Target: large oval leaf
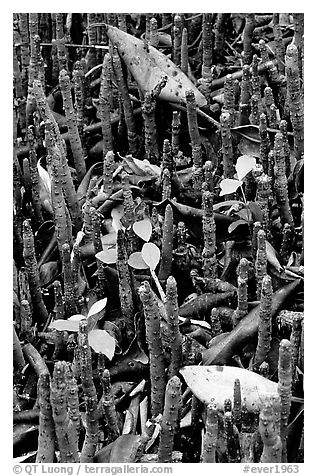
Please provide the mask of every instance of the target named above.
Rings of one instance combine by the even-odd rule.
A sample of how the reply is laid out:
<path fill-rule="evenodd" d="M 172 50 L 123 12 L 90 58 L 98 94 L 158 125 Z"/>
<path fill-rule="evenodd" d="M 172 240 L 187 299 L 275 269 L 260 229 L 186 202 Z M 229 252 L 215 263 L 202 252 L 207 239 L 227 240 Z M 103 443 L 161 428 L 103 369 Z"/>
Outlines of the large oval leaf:
<path fill-rule="evenodd" d="M 142 253 L 140 252 L 134 252 L 129 256 L 128 263 L 132 268 L 137 269 L 148 269 L 149 267 L 145 262 L 142 256 Z"/>
<path fill-rule="evenodd" d="M 116 342 L 114 338 L 108 334 L 108 332 L 99 329 L 95 329 L 88 333 L 88 340 L 89 344 L 95 352 L 104 354 L 109 360 L 112 360 L 114 354 Z"/>
<path fill-rule="evenodd" d="M 152 224 L 150 220 L 148 219 L 145 219 L 138 221 L 133 224 L 133 231 L 142 239 L 147 242 L 148 242 L 151 236 L 152 232 Z"/>
<path fill-rule="evenodd" d="M 232 179 L 224 179 L 220 182 L 220 186 L 221 190 L 219 196 L 221 196 L 233 193 L 242 185 L 242 182 L 238 180 Z"/>
<path fill-rule="evenodd" d="M 110 39 L 118 49 L 120 55 L 141 89 L 145 92 L 153 90 L 164 74 L 168 75 L 168 80 L 166 85 L 162 90 L 159 96 L 161 99 L 173 102 L 185 102 L 185 89 L 193 89 L 197 105 L 201 107 L 207 104 L 207 100 L 184 73 L 165 55 L 150 45 L 145 49 L 143 41 L 115 27 L 107 25 L 107 33 Z"/>
<path fill-rule="evenodd" d="M 238 179 L 241 180 L 255 167 L 256 163 L 256 161 L 254 157 L 250 155 L 243 155 L 237 159 L 237 162 L 235 166 L 237 173 Z"/>
<path fill-rule="evenodd" d="M 240 381 L 242 402 L 245 400 L 248 411 L 253 412 L 262 407 L 266 398 L 267 397 L 278 394 L 278 384 L 248 370 L 236 367 L 211 365 L 212 366 L 186 366 L 179 370 L 190 389 L 199 400 L 206 404 L 215 403 L 219 409 L 223 410 L 224 399 L 233 399 L 234 382 L 237 377 Z"/>
<path fill-rule="evenodd" d="M 155 269 L 158 264 L 160 260 L 160 254 L 161 256 L 160 249 L 153 243 L 145 243 L 142 248 L 142 255 L 144 262 L 148 265 L 151 270 L 155 270 Z"/>

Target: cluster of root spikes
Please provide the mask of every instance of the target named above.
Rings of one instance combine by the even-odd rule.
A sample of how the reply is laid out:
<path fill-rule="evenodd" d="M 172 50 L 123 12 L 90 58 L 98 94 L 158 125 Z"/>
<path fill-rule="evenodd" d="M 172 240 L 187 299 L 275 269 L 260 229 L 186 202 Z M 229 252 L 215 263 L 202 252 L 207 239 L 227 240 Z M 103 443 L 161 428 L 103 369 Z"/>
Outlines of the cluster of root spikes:
<path fill-rule="evenodd" d="M 208 463 L 303 463 L 303 382 L 304 348 L 303 291 L 304 272 L 303 155 L 303 14 L 232 14 L 228 13 L 140 14 L 92 13 L 84 14 L 17 13 L 13 15 L 13 107 L 14 119 L 13 196 L 14 284 L 13 315 L 13 391 L 14 457 L 23 462 L 62 463 L 80 462 L 97 463 Z"/>

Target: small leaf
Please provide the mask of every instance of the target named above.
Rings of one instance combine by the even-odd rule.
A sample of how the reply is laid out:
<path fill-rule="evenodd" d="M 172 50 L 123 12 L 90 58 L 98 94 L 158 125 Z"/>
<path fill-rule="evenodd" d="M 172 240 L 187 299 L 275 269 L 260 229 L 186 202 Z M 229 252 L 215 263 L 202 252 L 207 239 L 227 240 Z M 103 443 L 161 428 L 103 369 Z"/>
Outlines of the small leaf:
<path fill-rule="evenodd" d="M 111 248 L 108 248 L 102 251 L 99 252 L 94 256 L 102 262 L 106 264 L 115 264 L 117 260 L 117 248 L 115 247 Z"/>
<path fill-rule="evenodd" d="M 49 213 L 53 214 L 53 211 L 51 199 L 51 180 L 47 171 L 42 167 L 40 163 L 41 159 L 37 162 L 37 167 L 39 176 L 40 198 L 43 208 L 45 208 Z"/>
<path fill-rule="evenodd" d="M 244 220 L 242 219 L 238 219 L 240 220 L 237 220 L 229 225 L 228 229 L 228 233 L 232 233 L 238 226 L 242 225 L 246 225 L 248 223 Z"/>
<path fill-rule="evenodd" d="M 255 167 L 256 163 L 256 161 L 254 157 L 249 155 L 243 155 L 237 159 L 237 162 L 235 166 L 239 180 L 241 180 Z"/>
<path fill-rule="evenodd" d="M 268 263 L 276 269 L 279 273 L 283 271 L 284 269 L 282 265 L 280 263 L 277 256 L 277 253 L 273 246 L 266 240 L 266 251 Z"/>
<path fill-rule="evenodd" d="M 101 353 L 106 356 L 111 361 L 114 355 L 115 347 L 116 342 L 114 338 L 107 333 L 106 331 L 98 329 L 94 329 L 96 330 L 91 330 L 88 334 L 88 340 L 89 344 L 93 349 L 97 353 Z"/>
<path fill-rule="evenodd" d="M 244 183 L 240 181 L 233 179 L 223 179 L 220 183 L 221 192 L 220 192 L 219 196 L 221 196 L 233 193 Z"/>
<path fill-rule="evenodd" d="M 133 231 L 142 239 L 147 242 L 148 242 L 151 236 L 152 232 L 152 224 L 150 220 L 148 219 L 144 219 L 133 223 Z"/>
<path fill-rule="evenodd" d="M 70 320 L 72 319 L 65 320 L 59 319 L 57 320 L 52 322 L 49 327 L 60 331 L 77 332 L 79 331 L 79 320 Z"/>
<path fill-rule="evenodd" d="M 122 228 L 121 218 L 122 218 L 124 214 L 124 210 L 123 205 L 119 205 L 117 206 L 111 210 L 112 224 L 113 228 L 116 232 Z"/>
<path fill-rule="evenodd" d="M 41 159 L 39 159 L 37 163 L 37 167 L 40 180 L 40 186 L 49 195 L 51 194 L 51 181 L 50 177 L 48 173 L 41 164 Z"/>
<path fill-rule="evenodd" d="M 85 236 L 85 233 L 81 230 L 79 231 L 78 231 L 75 242 L 73 243 L 79 246 L 81 242 Z"/>
<path fill-rule="evenodd" d="M 96 314 L 100 312 L 106 307 L 107 301 L 107 296 L 106 298 L 99 300 L 92 305 L 88 313 L 87 318 Z"/>
<path fill-rule="evenodd" d="M 85 319 L 85 316 L 81 314 L 75 314 L 68 318 L 69 322 L 70 320 L 73 321 L 77 321 L 77 322 L 83 319 Z"/>
<path fill-rule="evenodd" d="M 85 236 L 85 233 L 81 230 L 79 231 L 78 231 L 74 245 L 78 245 L 78 247 L 84 238 Z M 71 254 L 71 262 L 73 261 L 74 255 L 74 249 L 72 249 Z"/>
<path fill-rule="evenodd" d="M 144 262 L 148 265 L 151 270 L 155 270 L 155 269 L 158 264 L 160 260 L 160 254 L 161 256 L 160 249 L 153 243 L 145 243 L 142 248 L 142 255 Z"/>
<path fill-rule="evenodd" d="M 155 422 L 151 424 L 154 424 L 155 426 L 151 439 L 147 442 L 145 449 L 146 452 L 152 447 L 155 442 L 156 439 L 160 433 L 161 427 L 158 423 Z"/>
<path fill-rule="evenodd" d="M 148 269 L 149 267 L 145 262 L 142 256 L 142 253 L 140 252 L 134 252 L 129 256 L 128 263 L 132 268 L 137 269 Z"/>
<path fill-rule="evenodd" d="M 117 231 L 114 230 L 112 226 L 111 227 L 112 231 L 104 235 L 102 235 L 101 239 L 103 247 L 105 250 L 108 249 L 109 245 L 116 245 L 117 239 Z"/>

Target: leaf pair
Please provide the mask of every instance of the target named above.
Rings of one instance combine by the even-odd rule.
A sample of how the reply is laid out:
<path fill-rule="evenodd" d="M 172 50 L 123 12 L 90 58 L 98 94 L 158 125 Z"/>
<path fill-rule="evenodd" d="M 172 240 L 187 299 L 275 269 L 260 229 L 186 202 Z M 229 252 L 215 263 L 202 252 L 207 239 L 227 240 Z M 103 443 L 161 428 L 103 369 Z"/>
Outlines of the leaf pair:
<path fill-rule="evenodd" d="M 94 329 L 97 323 L 104 314 L 103 312 L 107 303 L 107 297 L 94 303 L 91 307 L 88 313 L 87 318 L 88 340 L 89 344 L 95 352 L 104 354 L 110 360 L 112 359 L 115 351 L 116 340 L 106 331 L 99 329 Z M 82 319 L 86 319 L 86 316 L 80 314 L 76 314 L 65 320 L 60 319 L 52 322 L 50 328 L 60 331 L 79 332 L 79 324 Z"/>
<path fill-rule="evenodd" d="M 243 182 L 242 181 L 245 176 L 255 167 L 256 161 L 254 157 L 248 155 L 244 155 L 239 157 L 235 166 L 237 173 L 238 180 L 234 179 L 223 179 L 220 183 L 221 191 L 219 195 L 221 196 L 229 194 L 236 192 L 237 189 L 242 186 Z"/>
<path fill-rule="evenodd" d="M 128 264 L 135 269 L 149 269 L 154 271 L 160 259 L 160 251 L 158 247 L 153 243 L 149 243 L 149 240 L 152 234 L 152 222 L 148 219 L 144 219 L 133 224 L 133 229 L 136 234 L 137 235 L 146 242 L 143 246 L 141 252 L 136 252 L 131 254 L 128 261 Z"/>

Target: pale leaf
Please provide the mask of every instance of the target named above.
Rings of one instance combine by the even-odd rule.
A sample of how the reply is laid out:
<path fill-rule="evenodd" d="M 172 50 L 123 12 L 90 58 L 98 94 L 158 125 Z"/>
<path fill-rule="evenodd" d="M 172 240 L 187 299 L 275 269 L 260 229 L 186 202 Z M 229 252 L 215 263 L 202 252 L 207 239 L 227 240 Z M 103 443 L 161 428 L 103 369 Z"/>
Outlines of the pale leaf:
<path fill-rule="evenodd" d="M 145 449 L 146 452 L 152 447 L 155 442 L 155 441 L 160 433 L 161 427 L 157 422 L 151 424 L 155 424 L 155 428 L 152 435 L 151 439 L 147 442 Z"/>
<path fill-rule="evenodd" d="M 221 196 L 233 193 L 242 185 L 242 182 L 238 180 L 232 179 L 224 179 L 220 182 L 220 186 L 221 190 L 219 196 Z"/>
<path fill-rule="evenodd" d="M 116 341 L 113 337 L 109 335 L 106 331 L 98 329 L 94 329 L 88 333 L 88 340 L 89 344 L 93 349 L 97 353 L 101 353 L 106 356 L 111 361 L 114 355 Z"/>
<path fill-rule="evenodd" d="M 106 306 L 107 302 L 107 297 L 100 300 L 99 300 L 92 305 L 88 313 L 87 318 L 102 311 Z"/>
<path fill-rule="evenodd" d="M 117 260 L 117 248 L 115 247 L 111 247 L 113 248 L 108 247 L 108 248 L 103 250 L 99 252 L 94 256 L 102 262 L 106 264 L 115 264 Z"/>
<path fill-rule="evenodd" d="M 79 231 L 78 231 L 75 242 L 74 241 L 74 245 L 77 244 L 75 245 L 80 245 L 81 242 L 85 236 L 85 233 L 81 230 Z"/>
<path fill-rule="evenodd" d="M 145 262 L 142 256 L 142 253 L 140 252 L 134 252 L 129 256 L 128 263 L 132 268 L 137 269 L 148 269 L 149 267 Z"/>
<path fill-rule="evenodd" d="M 160 177 L 161 171 L 160 167 L 150 163 L 147 159 L 140 160 L 135 158 L 130 155 L 123 158 L 123 162 L 125 170 L 129 173 L 132 173 L 137 176 L 146 178 L 146 177 L 150 178 L 155 179 Z"/>
<path fill-rule="evenodd" d="M 104 249 L 108 249 L 109 245 L 116 245 L 117 239 L 117 231 L 114 230 L 112 226 L 111 225 L 111 230 L 110 232 L 106 234 L 101 236 L 101 241 Z"/>
<path fill-rule="evenodd" d="M 151 236 L 152 232 L 152 224 L 150 220 L 148 219 L 144 219 L 133 223 L 133 231 L 142 239 L 147 242 L 148 242 Z"/>
<path fill-rule="evenodd" d="M 79 246 L 85 236 L 85 233 L 81 230 L 79 231 L 78 231 L 74 245 L 78 245 Z M 71 261 L 72 263 L 74 256 L 74 252 L 72 248 L 71 255 Z"/>
<path fill-rule="evenodd" d="M 240 219 L 233 222 L 228 226 L 228 233 L 232 233 L 238 226 L 242 225 L 246 225 L 248 223 L 245 220 L 241 219 Z"/>
<path fill-rule="evenodd" d="M 79 331 L 79 320 L 70 320 L 72 319 L 65 320 L 59 319 L 57 320 L 52 322 L 49 327 L 60 331 L 77 332 Z"/>
<path fill-rule="evenodd" d="M 278 394 L 278 384 L 260 375 L 248 370 L 236 367 L 213 365 L 208 366 L 185 366 L 179 370 L 193 394 L 201 401 L 206 404 L 215 403 L 218 409 L 223 410 L 224 399 L 229 399 L 233 402 L 234 381 L 239 378 L 241 389 L 241 399 L 246 402 L 247 411 L 253 412 L 262 407 L 267 397 Z"/>
<path fill-rule="evenodd" d="M 79 321 L 86 318 L 85 317 L 85 316 L 81 314 L 76 314 L 71 316 L 67 319 L 69 320 L 74 321 Z"/>
<path fill-rule="evenodd" d="M 161 256 L 160 249 L 153 243 L 145 243 L 142 248 L 142 255 L 143 259 L 147 265 L 148 265 L 151 270 L 155 270 L 155 269 L 158 264 L 160 260 L 160 254 Z"/>
<path fill-rule="evenodd" d="M 249 155 L 243 155 L 238 158 L 235 166 L 237 173 L 238 179 L 241 180 L 255 167 L 256 163 L 256 161 L 254 157 Z"/>
<path fill-rule="evenodd" d="M 277 253 L 273 246 L 266 240 L 266 251 L 268 263 L 272 266 L 280 273 L 284 270 L 283 266 L 280 263 L 277 256 Z"/>
<path fill-rule="evenodd" d="M 53 211 L 51 197 L 51 180 L 49 175 L 47 171 L 42 167 L 40 163 L 41 159 L 37 162 L 37 166 L 39 177 L 39 186 L 40 200 L 43 208 L 49 212 L 49 213 L 53 214 Z"/>
<path fill-rule="evenodd" d="M 121 218 L 122 218 L 124 214 L 124 210 L 123 205 L 119 205 L 117 206 L 111 210 L 112 224 L 113 228 L 117 233 L 117 231 L 122 229 L 122 227 Z"/>
<path fill-rule="evenodd" d="M 37 163 L 37 167 L 40 181 L 40 186 L 50 197 L 51 193 L 51 181 L 50 177 L 48 173 L 40 163 L 41 159 L 39 159 Z"/>

